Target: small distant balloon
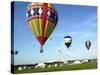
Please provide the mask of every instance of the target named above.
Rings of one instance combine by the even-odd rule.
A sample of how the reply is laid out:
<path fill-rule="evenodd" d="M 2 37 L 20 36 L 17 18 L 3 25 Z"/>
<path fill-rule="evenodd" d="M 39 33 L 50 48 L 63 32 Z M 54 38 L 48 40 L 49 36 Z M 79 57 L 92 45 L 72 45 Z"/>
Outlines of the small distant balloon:
<path fill-rule="evenodd" d="M 85 42 L 85 45 L 88 50 L 90 49 L 91 45 L 91 40 L 90 42 L 89 40 Z"/>
<path fill-rule="evenodd" d="M 17 49 L 15 52 L 15 55 L 19 54 L 18 53 Z"/>
<path fill-rule="evenodd" d="M 35 47 L 35 45 L 32 46 Z"/>
<path fill-rule="evenodd" d="M 62 54 L 62 51 L 60 49 L 59 52 L 60 53 Z"/>
<path fill-rule="evenodd" d="M 64 38 L 64 42 L 67 48 L 69 48 L 71 45 L 72 41 L 72 37 L 70 36 L 65 36 Z"/>

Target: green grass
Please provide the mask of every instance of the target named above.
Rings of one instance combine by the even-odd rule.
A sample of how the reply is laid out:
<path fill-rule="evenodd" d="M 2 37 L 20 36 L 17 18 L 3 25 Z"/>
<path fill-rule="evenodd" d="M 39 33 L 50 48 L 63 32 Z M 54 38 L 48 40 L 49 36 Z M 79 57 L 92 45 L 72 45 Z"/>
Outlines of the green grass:
<path fill-rule="evenodd" d="M 66 64 L 67 65 L 63 65 L 61 68 L 60 66 L 48 68 L 49 67 L 41 68 L 36 68 L 32 67 L 30 70 L 26 69 L 26 70 L 19 71 L 16 69 L 15 68 L 15 73 L 31 73 L 42 72 L 46 72 L 59 71 L 65 71 L 72 70 L 76 70 L 89 69 L 96 69 L 97 67 L 97 61 L 96 60 L 91 62 L 80 64 L 74 65 L 70 65 L 70 66 Z"/>

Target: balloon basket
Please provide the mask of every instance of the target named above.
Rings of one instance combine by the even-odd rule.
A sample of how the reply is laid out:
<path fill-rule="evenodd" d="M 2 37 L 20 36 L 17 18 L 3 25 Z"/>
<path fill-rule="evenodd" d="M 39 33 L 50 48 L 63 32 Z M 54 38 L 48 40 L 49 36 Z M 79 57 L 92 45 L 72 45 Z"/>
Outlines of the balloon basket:
<path fill-rule="evenodd" d="M 43 53 L 43 45 L 41 45 L 40 49 L 40 53 Z"/>

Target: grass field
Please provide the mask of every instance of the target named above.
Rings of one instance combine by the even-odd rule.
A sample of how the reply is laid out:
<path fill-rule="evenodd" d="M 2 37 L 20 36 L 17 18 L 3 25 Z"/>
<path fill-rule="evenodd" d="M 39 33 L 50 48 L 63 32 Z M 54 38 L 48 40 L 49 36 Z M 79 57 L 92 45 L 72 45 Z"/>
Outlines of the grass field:
<path fill-rule="evenodd" d="M 34 66 L 31 67 L 31 69 L 27 69 L 19 71 L 19 69 L 18 71 L 16 67 L 15 70 L 15 72 L 13 72 L 17 74 L 20 73 L 30 73 L 43 72 L 47 72 L 58 71 L 62 71 L 75 70 L 89 69 L 96 69 L 97 67 L 97 60 L 93 60 L 92 62 L 82 63 L 84 64 L 78 64 L 70 65 L 66 64 L 62 66 L 59 66 L 59 65 L 56 67 L 53 66 L 53 64 L 51 64 L 52 67 L 38 68 L 34 68 Z M 60 64 L 59 62 L 58 64 Z"/>

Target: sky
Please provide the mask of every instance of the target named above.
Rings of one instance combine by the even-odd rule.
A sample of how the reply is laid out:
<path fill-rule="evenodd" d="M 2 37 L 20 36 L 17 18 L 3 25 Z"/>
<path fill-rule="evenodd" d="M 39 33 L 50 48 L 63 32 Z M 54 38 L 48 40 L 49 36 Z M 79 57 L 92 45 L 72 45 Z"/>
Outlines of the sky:
<path fill-rule="evenodd" d="M 42 53 L 40 53 L 40 45 L 36 38 L 35 39 L 35 35 L 33 35 L 28 27 L 27 19 L 26 14 L 26 10 L 27 6 L 31 3 L 27 2 L 15 2 L 14 9 L 14 50 L 18 50 L 19 53 L 16 55 L 14 55 L 14 63 L 15 65 L 24 64 L 32 64 L 44 62 L 59 60 L 69 60 L 86 59 L 93 59 L 97 58 L 97 7 L 95 6 L 71 5 L 65 4 L 67 5 L 59 4 L 51 4 L 54 6 L 58 13 L 58 22 L 56 27 L 54 31 L 45 43 L 43 48 L 44 50 L 44 52 Z M 72 37 L 72 43 L 70 48 L 68 50 L 64 43 L 64 37 L 68 35 Z M 85 42 L 86 40 L 90 40 L 91 42 L 91 46 L 89 50 L 85 47 Z M 62 54 L 58 51 L 60 50 L 62 53 Z"/>

